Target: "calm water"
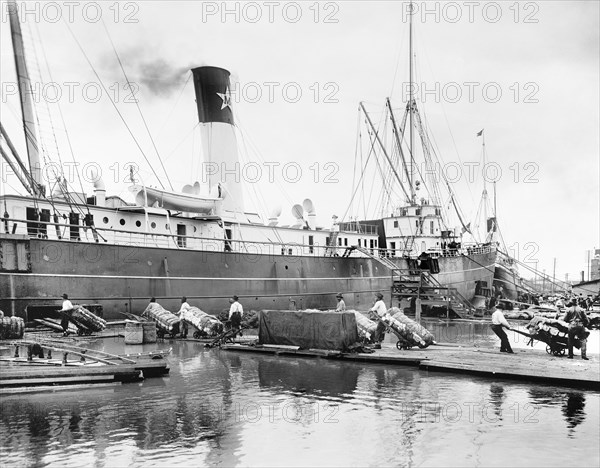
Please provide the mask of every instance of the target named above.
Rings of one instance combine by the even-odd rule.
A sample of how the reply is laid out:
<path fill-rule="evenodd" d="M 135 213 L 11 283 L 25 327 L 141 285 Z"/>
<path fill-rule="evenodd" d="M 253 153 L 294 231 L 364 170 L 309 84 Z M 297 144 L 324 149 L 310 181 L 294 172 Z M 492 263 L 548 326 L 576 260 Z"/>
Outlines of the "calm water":
<path fill-rule="evenodd" d="M 165 342 L 158 347 L 174 346 L 170 377 L 101 390 L 68 391 L 2 398 L 0 405 L 0 466 L 202 466 L 530 466 L 599 466 L 600 393 L 422 371 L 409 368 L 256 355 L 204 349 L 202 344 Z M 497 346 L 498 340 L 489 334 L 488 324 L 426 324 L 441 341 L 467 342 L 487 347 Z M 96 341 L 95 346 L 122 351 L 122 344 L 110 340 Z M 598 361 L 598 331 L 590 340 L 594 359 Z M 512 346 L 526 347 L 524 337 Z"/>

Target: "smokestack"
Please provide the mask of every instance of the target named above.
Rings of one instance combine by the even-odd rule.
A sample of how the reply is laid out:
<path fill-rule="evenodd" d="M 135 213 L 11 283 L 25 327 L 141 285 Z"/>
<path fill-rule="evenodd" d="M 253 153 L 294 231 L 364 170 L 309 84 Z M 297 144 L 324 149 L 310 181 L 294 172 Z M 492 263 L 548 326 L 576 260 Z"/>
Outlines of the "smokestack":
<path fill-rule="evenodd" d="M 196 68 L 191 70 L 193 75 L 195 92 L 199 118 L 200 123 L 206 123 L 219 122 L 234 125 L 233 115 L 231 107 L 230 82 L 230 72 L 222 68 L 205 66 Z"/>
<path fill-rule="evenodd" d="M 209 183 L 209 191 L 213 196 L 223 198 L 222 208 L 224 217 L 237 217 L 235 213 L 244 214 L 243 196 L 241 184 L 241 171 L 238 155 L 230 90 L 230 71 L 217 67 L 205 66 L 192 69 L 198 114 L 201 130 L 202 145 L 204 158 L 202 180 Z"/>

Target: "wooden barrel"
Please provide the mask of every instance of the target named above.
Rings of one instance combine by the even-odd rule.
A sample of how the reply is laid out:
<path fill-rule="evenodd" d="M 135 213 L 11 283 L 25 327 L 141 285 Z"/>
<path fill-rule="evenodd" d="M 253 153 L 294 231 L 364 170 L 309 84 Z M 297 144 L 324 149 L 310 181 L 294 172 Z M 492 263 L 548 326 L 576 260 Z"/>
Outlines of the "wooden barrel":
<path fill-rule="evenodd" d="M 139 322 L 127 320 L 125 328 L 125 336 L 124 340 L 125 344 L 143 344 L 143 324 Z"/>
<path fill-rule="evenodd" d="M 157 336 L 156 323 L 152 321 L 147 322 L 143 322 L 143 343 L 157 343 Z"/>

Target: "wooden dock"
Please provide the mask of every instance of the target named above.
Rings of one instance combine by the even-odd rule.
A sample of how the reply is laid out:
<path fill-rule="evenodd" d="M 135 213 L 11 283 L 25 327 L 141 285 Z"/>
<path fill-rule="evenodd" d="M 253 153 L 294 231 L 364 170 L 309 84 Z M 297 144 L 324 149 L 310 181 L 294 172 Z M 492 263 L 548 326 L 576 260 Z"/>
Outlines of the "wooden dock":
<path fill-rule="evenodd" d="M 514 354 L 501 353 L 496 349 L 490 349 L 444 344 L 433 345 L 425 349 L 397 350 L 395 345 L 384 343 L 381 350 L 376 350 L 372 353 L 342 353 L 337 351 L 310 349 L 300 349 L 294 346 L 231 344 L 223 345 L 221 349 L 232 351 L 263 353 L 286 356 L 309 357 L 319 357 L 329 359 L 410 366 L 426 371 L 441 371 L 482 376 L 506 380 L 516 380 L 549 384 L 560 386 L 584 388 L 600 391 L 600 366 L 597 357 L 593 357 L 588 361 L 582 360 L 578 354 L 571 360 L 565 356 L 557 357 L 538 350 L 515 350 Z"/>

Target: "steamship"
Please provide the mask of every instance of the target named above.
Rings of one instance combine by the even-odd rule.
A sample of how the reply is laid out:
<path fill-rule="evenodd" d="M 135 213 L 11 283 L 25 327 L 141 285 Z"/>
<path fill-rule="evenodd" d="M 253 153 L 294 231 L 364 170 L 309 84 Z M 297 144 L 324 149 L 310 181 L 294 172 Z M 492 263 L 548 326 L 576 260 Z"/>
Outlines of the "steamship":
<path fill-rule="evenodd" d="M 179 191 L 149 187 L 131 175 L 132 203 L 106 192 L 105 184 L 98 178 L 88 194 L 73 189 L 63 181 L 47 192 L 40 174 L 39 144 L 24 47 L 16 8 L 9 8 L 14 56 L 18 78 L 27 161 L 21 158 L 7 131 L 2 126 L 1 155 L 18 178 L 27 195 L 0 194 L 0 308 L 6 315 L 17 315 L 29 319 L 59 304 L 60 295 L 66 292 L 74 303 L 100 305 L 105 318 L 121 318 L 120 312 L 141 312 L 152 296 L 167 309 L 177 309 L 182 296 L 209 313 L 217 313 L 228 307 L 227 298 L 236 293 L 247 310 L 334 307 L 336 293 L 343 292 L 347 307 L 361 310 L 371 306 L 374 291 L 390 292 L 393 268 L 414 269 L 417 257 L 427 255 L 437 266 L 430 272 L 441 285 L 451 287 L 472 304 L 484 296 L 492 281 L 496 251 L 493 245 L 460 245 L 460 232 L 446 229 L 439 205 L 410 196 L 406 205 L 379 219 L 335 223 L 329 229 L 317 226 L 315 205 L 308 199 L 292 208 L 296 223 L 282 227 L 277 210 L 266 220 L 244 209 L 241 185 L 220 178 L 222 173 L 210 175 L 207 188 L 189 184 Z M 229 95 L 230 73 L 223 68 L 204 66 L 192 70 L 204 157 L 220 166 L 234 167 L 238 160 L 235 123 Z M 402 228 L 411 235 L 398 235 Z M 445 248 L 452 242 L 456 248 Z"/>

